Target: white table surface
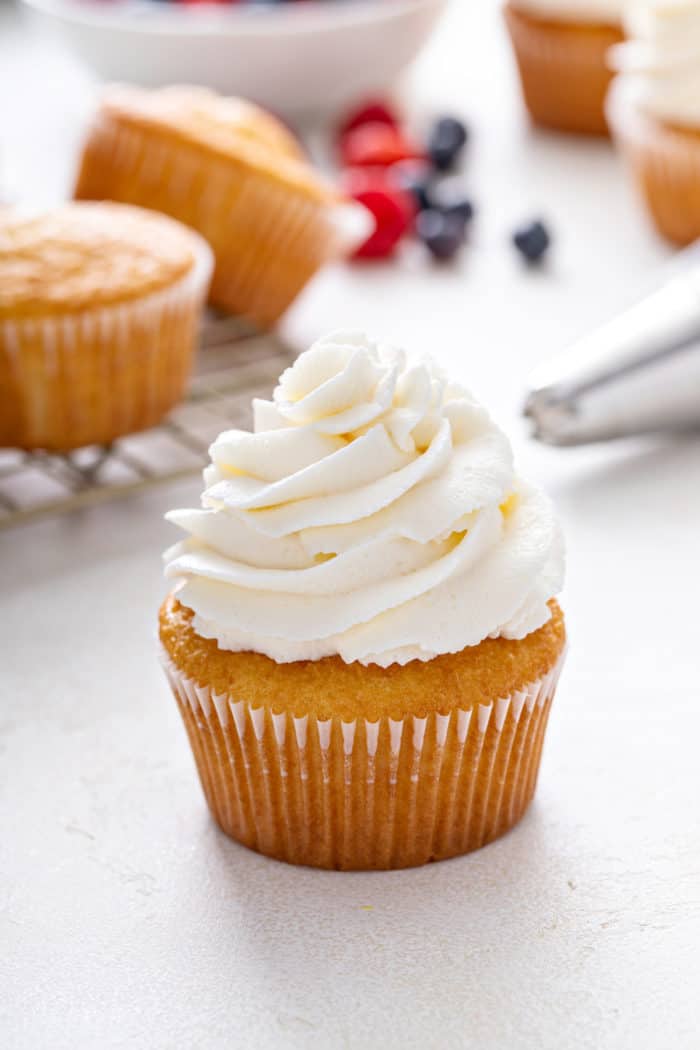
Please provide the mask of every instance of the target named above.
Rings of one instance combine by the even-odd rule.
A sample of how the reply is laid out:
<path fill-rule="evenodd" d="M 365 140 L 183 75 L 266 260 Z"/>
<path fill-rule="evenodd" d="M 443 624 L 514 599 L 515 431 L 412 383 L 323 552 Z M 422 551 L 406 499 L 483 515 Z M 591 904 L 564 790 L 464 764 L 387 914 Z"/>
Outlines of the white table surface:
<path fill-rule="evenodd" d="M 475 131 L 468 178 L 480 208 L 473 241 L 458 270 L 432 270 L 415 251 L 393 266 L 327 272 L 305 293 L 286 326 L 300 343 L 330 327 L 350 322 L 432 352 L 480 394 L 512 434 L 523 471 L 548 487 L 558 504 L 568 534 L 569 572 L 565 598 L 571 637 L 570 657 L 551 720 L 536 803 L 517 830 L 473 856 L 417 870 L 386 874 L 340 874 L 290 868 L 244 850 L 218 833 L 207 816 L 182 728 L 155 657 L 155 612 L 162 594 L 159 553 L 173 538 L 161 514 L 198 498 L 198 478 L 68 517 L 33 524 L 1 534 L 2 698 L 0 716 L 0 1045 L 17 1050 L 250 1047 L 256 1050 L 400 1048 L 691 1050 L 700 1038 L 699 618 L 700 442 L 649 441 L 573 451 L 547 450 L 529 442 L 518 416 L 525 375 L 534 364 L 630 301 L 650 284 L 667 256 L 646 223 L 609 146 L 533 135 L 522 120 L 504 36 L 493 5 L 458 2 L 416 72 L 416 94 L 427 108 L 441 104 L 468 114 Z M 0 13 L 0 156 L 11 181 L 27 199 L 53 199 L 63 193 L 92 83 L 59 48 L 26 35 L 6 9 Z M 557 240 L 548 273 L 524 274 L 506 241 L 512 223 L 540 212 L 549 218 Z"/>

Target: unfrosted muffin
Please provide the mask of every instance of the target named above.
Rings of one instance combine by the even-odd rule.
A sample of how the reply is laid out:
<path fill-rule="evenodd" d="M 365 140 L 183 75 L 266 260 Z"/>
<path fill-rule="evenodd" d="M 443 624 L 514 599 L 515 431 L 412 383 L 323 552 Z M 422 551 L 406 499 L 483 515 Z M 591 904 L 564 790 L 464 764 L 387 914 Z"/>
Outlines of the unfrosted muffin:
<path fill-rule="evenodd" d="M 645 4 L 631 4 L 627 16 L 628 43 L 614 50 L 611 63 L 620 71 L 609 99 L 609 114 L 615 137 L 628 159 L 632 172 L 658 231 L 671 242 L 683 246 L 700 238 L 700 0 L 648 0 Z"/>
<path fill-rule="evenodd" d="M 621 21 L 623 0 L 508 0 L 505 9 L 506 20 L 516 56 L 525 103 L 535 124 L 557 130 L 591 134 L 608 134 L 604 103 L 612 76 L 606 58 L 609 48 L 623 40 Z"/>
<path fill-rule="evenodd" d="M 211 253 L 200 237 L 174 221 L 136 208 L 109 204 L 70 204 L 42 214 L 27 215 L 7 210 L 0 215 L 0 445 L 22 448 L 64 451 L 92 443 L 105 444 L 124 434 L 154 425 L 182 396 L 189 375 L 200 313 L 211 272 Z"/>
<path fill-rule="evenodd" d="M 173 87 L 152 91 L 117 86 L 105 94 L 85 145 L 74 195 L 80 199 L 110 199 L 129 202 L 169 214 L 200 232 L 213 247 L 216 263 L 210 294 L 211 302 L 222 309 L 249 317 L 263 326 L 274 323 L 321 265 L 350 249 L 366 230 L 363 212 L 345 202 L 316 173 L 305 158 L 295 138 L 270 114 L 242 100 L 221 97 L 201 87 Z"/>
<path fill-rule="evenodd" d="M 404 354 L 348 331 L 321 340 L 284 373 L 271 401 L 255 402 L 255 432 L 224 432 L 212 446 L 201 509 L 173 511 L 168 517 L 189 536 L 166 554 L 167 575 L 180 582 L 161 608 L 160 631 L 166 669 L 183 716 L 209 807 L 224 831 L 253 849 L 290 862 L 345 869 L 405 867 L 463 853 L 493 840 L 520 819 L 534 792 L 544 733 L 565 646 L 564 622 L 554 597 L 563 582 L 562 539 L 548 499 L 514 474 L 510 444 L 479 405 L 429 361 L 409 361 Z"/>

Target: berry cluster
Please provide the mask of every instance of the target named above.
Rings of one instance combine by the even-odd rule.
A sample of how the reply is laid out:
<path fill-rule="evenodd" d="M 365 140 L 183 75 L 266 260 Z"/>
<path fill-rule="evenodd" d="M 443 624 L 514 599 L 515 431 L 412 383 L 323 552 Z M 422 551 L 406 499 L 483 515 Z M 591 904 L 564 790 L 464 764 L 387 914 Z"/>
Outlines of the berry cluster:
<path fill-rule="evenodd" d="M 355 254 L 360 258 L 383 258 L 389 256 L 406 235 L 414 231 L 436 259 L 447 260 L 453 257 L 465 242 L 468 224 L 474 214 L 472 204 L 452 180 L 449 190 L 439 177 L 456 167 L 468 140 L 468 130 L 462 122 L 453 117 L 442 117 L 433 124 L 425 144 L 415 141 L 402 127 L 395 111 L 383 101 L 375 101 L 350 114 L 338 130 L 339 154 L 345 170 L 343 182 L 347 194 L 366 206 L 375 218 L 376 230 Z"/>
<path fill-rule="evenodd" d="M 338 129 L 338 153 L 344 169 L 343 187 L 349 196 L 363 204 L 375 218 L 375 231 L 357 251 L 354 257 L 379 259 L 389 257 L 407 235 L 415 234 L 436 260 L 444 262 L 453 259 L 466 242 L 469 225 L 474 215 L 474 207 L 458 177 L 452 174 L 458 166 L 469 140 L 468 127 L 454 116 L 443 116 L 434 122 L 424 143 L 418 142 L 406 131 L 394 109 L 382 100 L 375 100 L 350 113 Z M 537 221 L 516 231 L 512 238 L 514 246 L 528 264 L 540 262 L 549 248 L 550 238 L 543 222 Z"/>

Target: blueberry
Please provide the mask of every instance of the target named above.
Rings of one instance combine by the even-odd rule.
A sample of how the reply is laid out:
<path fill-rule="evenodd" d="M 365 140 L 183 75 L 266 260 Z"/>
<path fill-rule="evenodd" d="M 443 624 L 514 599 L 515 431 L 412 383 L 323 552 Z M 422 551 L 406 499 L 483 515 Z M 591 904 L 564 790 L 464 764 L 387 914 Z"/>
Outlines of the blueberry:
<path fill-rule="evenodd" d="M 415 166 L 398 164 L 393 166 L 392 173 L 399 185 L 413 196 L 418 210 L 422 211 L 431 207 L 431 193 L 430 178 L 420 171 L 416 170 Z"/>
<path fill-rule="evenodd" d="M 439 171 L 447 171 L 453 168 L 468 139 L 468 132 L 466 126 L 459 120 L 453 117 L 443 117 L 436 121 L 431 130 L 428 141 L 427 151 L 434 166 Z"/>
<path fill-rule="evenodd" d="M 474 216 L 474 207 L 471 201 L 465 194 L 461 180 L 449 178 L 432 187 L 430 197 L 433 207 L 447 215 L 457 216 L 465 226 Z"/>
<path fill-rule="evenodd" d="M 434 209 L 429 209 L 420 213 L 416 221 L 416 232 L 436 260 L 447 261 L 453 258 L 465 242 L 465 224 L 459 216 L 446 214 Z"/>
<path fill-rule="evenodd" d="M 473 218 L 474 212 L 474 208 L 470 200 L 466 199 L 458 201 L 445 207 L 443 210 L 446 215 L 452 215 L 457 217 L 465 226 Z"/>
<path fill-rule="evenodd" d="M 531 264 L 540 262 L 548 250 L 551 240 L 549 232 L 543 223 L 538 220 L 516 230 L 512 237 L 513 244 L 527 262 Z"/>
<path fill-rule="evenodd" d="M 455 148 L 460 149 L 465 145 L 468 139 L 468 131 L 466 125 L 458 119 L 452 116 L 443 116 L 435 121 L 431 130 L 430 142 L 433 139 L 452 144 Z"/>

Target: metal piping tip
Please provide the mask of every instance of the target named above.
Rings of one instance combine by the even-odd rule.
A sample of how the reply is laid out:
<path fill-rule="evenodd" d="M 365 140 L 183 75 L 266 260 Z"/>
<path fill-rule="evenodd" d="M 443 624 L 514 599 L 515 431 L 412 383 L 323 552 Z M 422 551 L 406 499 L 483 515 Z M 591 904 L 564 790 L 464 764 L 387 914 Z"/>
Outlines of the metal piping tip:
<path fill-rule="evenodd" d="M 700 429 L 700 269 L 696 247 L 689 256 L 694 266 L 671 276 L 661 288 L 539 368 L 531 376 L 523 411 L 532 424 L 532 437 L 550 445 L 567 446 L 654 432 Z"/>
<path fill-rule="evenodd" d="M 531 436 L 544 443 L 559 446 L 563 446 L 580 443 L 570 435 L 577 433 L 576 407 L 568 401 L 552 401 L 545 390 L 533 390 L 527 397 L 522 414 L 531 421 Z"/>

